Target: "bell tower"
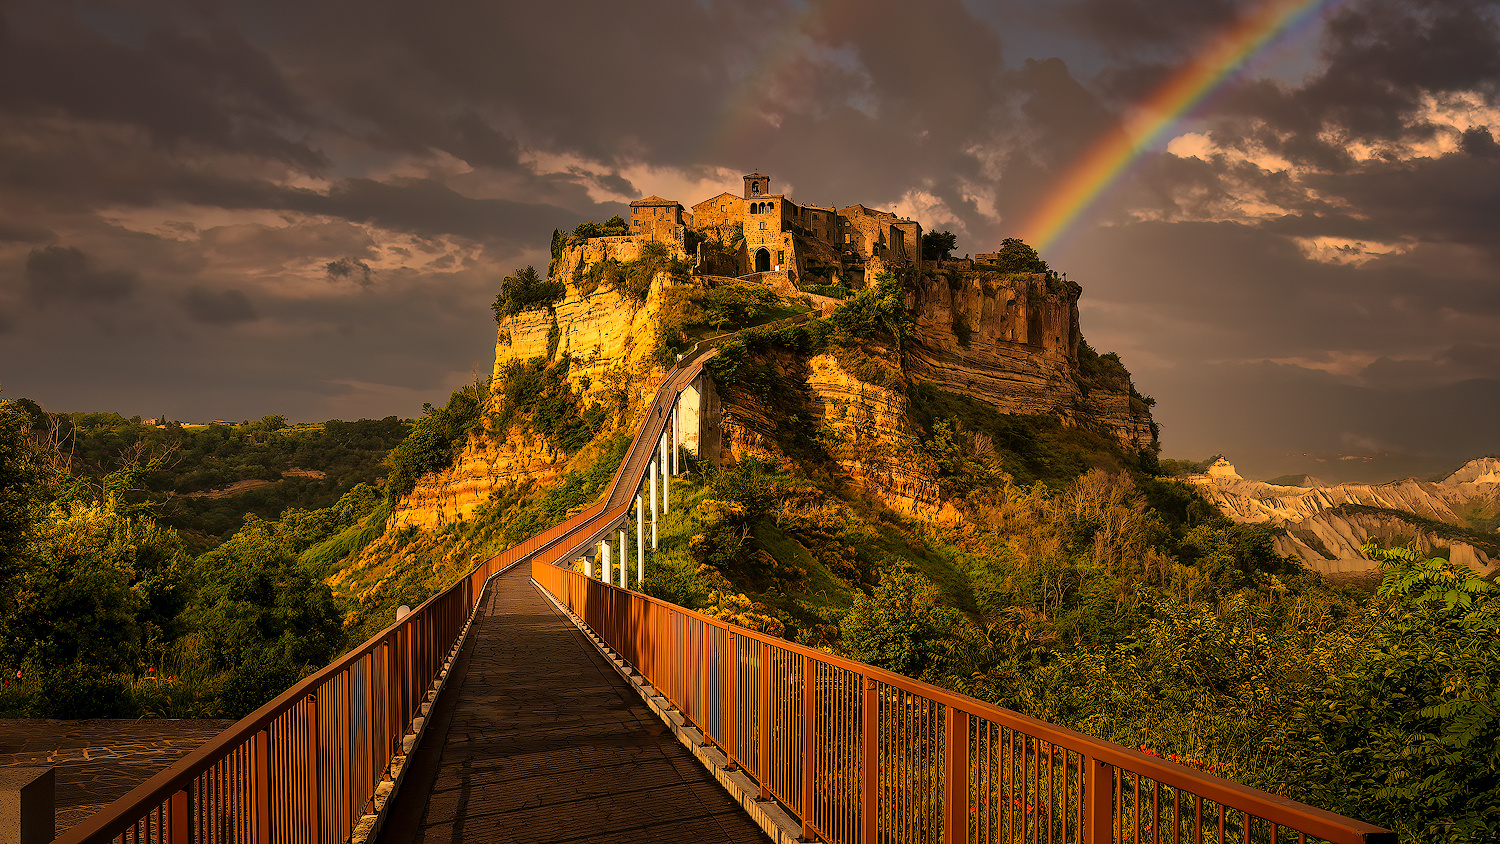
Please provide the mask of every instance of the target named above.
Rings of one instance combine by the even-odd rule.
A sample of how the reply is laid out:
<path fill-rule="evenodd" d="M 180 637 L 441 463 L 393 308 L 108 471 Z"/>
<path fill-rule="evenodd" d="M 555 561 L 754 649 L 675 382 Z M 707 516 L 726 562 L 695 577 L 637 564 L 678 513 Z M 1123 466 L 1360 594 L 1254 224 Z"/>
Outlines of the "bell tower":
<path fill-rule="evenodd" d="M 744 176 L 744 199 L 751 199 L 759 198 L 769 194 L 769 176 L 756 172 Z"/>

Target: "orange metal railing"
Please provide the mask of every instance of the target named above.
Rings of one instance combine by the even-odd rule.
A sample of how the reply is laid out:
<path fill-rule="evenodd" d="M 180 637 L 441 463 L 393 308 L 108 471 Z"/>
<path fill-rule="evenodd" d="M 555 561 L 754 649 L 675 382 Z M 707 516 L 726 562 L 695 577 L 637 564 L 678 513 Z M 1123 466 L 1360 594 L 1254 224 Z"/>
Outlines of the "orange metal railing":
<path fill-rule="evenodd" d="M 1229 842 L 1396 842 L 1393 832 L 1279 797 L 864 664 L 758 633 L 537 560 L 531 566 L 534 581 L 570 610 L 759 785 L 761 797 L 774 799 L 800 820 L 802 838 L 838 844 L 929 842 L 1032 842 L 1222 844 Z"/>

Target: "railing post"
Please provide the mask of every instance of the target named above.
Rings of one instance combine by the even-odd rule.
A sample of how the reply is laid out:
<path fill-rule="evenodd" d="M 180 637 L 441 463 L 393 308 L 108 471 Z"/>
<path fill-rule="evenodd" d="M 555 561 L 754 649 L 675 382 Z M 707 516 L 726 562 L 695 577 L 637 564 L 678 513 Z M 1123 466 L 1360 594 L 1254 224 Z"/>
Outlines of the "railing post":
<path fill-rule="evenodd" d="M 270 802 L 271 772 L 270 755 L 270 730 L 267 726 L 256 733 L 254 748 L 255 829 L 254 840 L 255 844 L 272 844 Z"/>
<path fill-rule="evenodd" d="M 943 844 L 963 844 L 967 841 L 968 813 L 968 741 L 969 715 L 951 706 L 945 706 L 944 811 Z"/>
<path fill-rule="evenodd" d="M 804 654 L 803 686 L 802 751 L 802 788 L 800 816 L 802 821 L 802 840 L 813 841 L 812 812 L 814 785 L 814 747 L 815 731 L 814 727 L 815 715 L 816 693 L 815 688 L 816 660 Z"/>
<path fill-rule="evenodd" d="M 877 747 L 879 726 L 878 717 L 878 696 L 876 680 L 864 676 L 863 681 L 861 731 L 862 745 L 862 782 L 861 786 L 862 824 L 862 841 L 866 844 L 876 844 L 877 838 L 879 810 L 878 799 L 878 766 Z"/>
<path fill-rule="evenodd" d="M 317 694 L 308 695 L 306 709 L 307 752 L 306 759 L 308 778 L 309 831 L 311 844 L 321 844 L 321 796 L 319 763 L 320 747 L 318 716 L 318 701 Z"/>
<path fill-rule="evenodd" d="M 772 796 L 769 789 L 771 762 L 770 755 L 771 707 L 770 698 L 771 676 L 771 644 L 762 640 L 760 644 L 758 705 L 759 715 L 757 727 L 757 778 L 760 788 L 759 799 L 770 800 Z"/>
<path fill-rule="evenodd" d="M 1085 756 L 1085 779 L 1083 799 L 1086 805 L 1085 826 L 1083 844 L 1109 844 L 1112 839 L 1113 807 L 1113 786 L 1114 770 L 1112 766 L 1092 757 Z"/>
<path fill-rule="evenodd" d="M 738 660 L 735 634 L 726 628 L 724 662 L 726 667 L 724 713 L 725 711 L 725 752 L 729 770 L 735 770 L 739 767 L 734 760 L 737 747 L 736 739 L 737 695 L 737 672 Z"/>
<path fill-rule="evenodd" d="M 191 831 L 191 821 L 190 794 L 187 788 L 172 794 L 169 804 L 169 836 L 167 840 L 173 844 L 191 844 L 192 840 Z"/>

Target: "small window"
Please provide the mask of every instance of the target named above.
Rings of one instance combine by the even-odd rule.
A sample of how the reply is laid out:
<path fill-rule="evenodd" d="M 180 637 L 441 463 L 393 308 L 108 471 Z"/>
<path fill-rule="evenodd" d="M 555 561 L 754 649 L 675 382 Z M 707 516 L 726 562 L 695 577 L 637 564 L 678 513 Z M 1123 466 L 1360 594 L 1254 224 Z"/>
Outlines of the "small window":
<path fill-rule="evenodd" d="M 766 224 L 763 220 L 759 224 L 759 230 L 764 231 L 766 230 Z"/>
<path fill-rule="evenodd" d="M 719 206 L 719 211 L 723 212 L 727 211 L 727 207 L 724 203 Z"/>
<path fill-rule="evenodd" d="M 784 263 L 785 258 L 784 257 L 784 251 L 777 251 L 777 263 L 780 264 Z"/>

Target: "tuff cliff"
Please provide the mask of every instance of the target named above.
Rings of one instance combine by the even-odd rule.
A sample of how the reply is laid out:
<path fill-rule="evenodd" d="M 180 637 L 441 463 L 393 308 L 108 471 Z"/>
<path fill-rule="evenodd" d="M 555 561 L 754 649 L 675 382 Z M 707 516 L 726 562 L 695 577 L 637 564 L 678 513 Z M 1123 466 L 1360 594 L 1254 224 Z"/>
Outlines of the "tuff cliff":
<path fill-rule="evenodd" d="M 1155 449 L 1156 435 L 1148 404 L 1133 394 L 1128 375 L 1121 370 L 1086 371 L 1080 356 L 1083 341 L 1077 305 L 1081 287 L 1053 276 L 1041 274 L 1012 274 L 956 269 L 918 275 L 908 299 L 916 325 L 915 340 L 909 350 L 908 366 L 913 379 L 930 381 L 948 391 L 973 396 L 1006 413 L 1053 413 L 1067 424 L 1094 428 L 1132 449 Z"/>
<path fill-rule="evenodd" d="M 586 272 L 590 267 L 639 261 L 650 240 L 638 236 L 592 238 L 563 248 L 550 269 L 550 277 L 565 281 L 566 295 L 549 307 L 523 311 L 498 321 L 491 392 L 485 406 L 486 419 L 469 436 L 451 468 L 424 476 L 415 489 L 394 508 L 389 523 L 394 530 L 410 525 L 428 529 L 471 516 L 498 488 L 521 482 L 549 483 L 562 473 L 568 458 L 554 443 L 518 428 L 496 434 L 488 420 L 499 411 L 499 396 L 495 392 L 510 365 L 539 357 L 554 362 L 566 356 L 569 362 L 567 378 L 584 403 L 597 402 L 609 408 L 619 422 L 653 389 L 665 369 L 657 359 L 657 316 L 669 278 L 666 271 L 655 275 L 642 301 L 602 284 L 591 284 Z"/>
<path fill-rule="evenodd" d="M 1277 552 L 1299 556 L 1309 568 L 1325 573 L 1371 572 L 1379 566 L 1359 553 L 1358 547 L 1372 536 L 1387 543 L 1415 541 L 1426 554 L 1447 548 L 1450 559 L 1468 564 L 1485 575 L 1494 571 L 1500 537 L 1472 530 L 1476 522 L 1500 513 L 1500 460 L 1489 457 L 1471 461 L 1441 481 L 1428 482 L 1406 479 L 1381 484 L 1349 483 L 1326 485 L 1309 478 L 1301 485 L 1283 485 L 1242 479 L 1229 462 L 1221 458 L 1204 473 L 1187 478 L 1230 517 L 1242 523 L 1269 523 L 1285 528 L 1288 534 L 1277 539 Z"/>

